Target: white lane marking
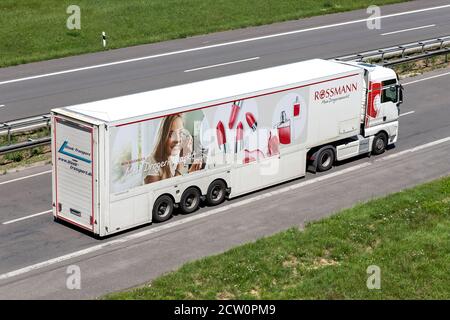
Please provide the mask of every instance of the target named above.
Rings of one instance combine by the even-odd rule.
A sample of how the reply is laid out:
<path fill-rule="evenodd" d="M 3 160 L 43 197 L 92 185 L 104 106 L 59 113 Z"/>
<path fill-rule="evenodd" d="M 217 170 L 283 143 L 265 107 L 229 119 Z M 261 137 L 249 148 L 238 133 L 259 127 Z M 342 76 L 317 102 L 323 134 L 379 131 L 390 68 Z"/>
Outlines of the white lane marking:
<path fill-rule="evenodd" d="M 409 153 L 421 150 L 450 141 L 450 137 L 446 137 L 426 144 L 375 160 L 374 162 L 368 162 L 357 165 L 319 177 L 305 181 L 270 192 L 265 193 L 234 203 L 229 204 L 215 209 L 176 221 L 167 223 L 163 225 L 126 236 L 84 249 L 49 260 L 5 273 L 0 275 L 0 280 L 11 278 L 23 274 L 55 264 L 74 258 L 82 256 L 109 247 L 143 237 L 187 223 L 208 217 L 227 210 L 258 201 L 262 199 L 300 188 L 301 187 L 338 176 L 367 167 L 379 161 L 383 161 L 390 159 Z"/>
<path fill-rule="evenodd" d="M 450 137 L 446 137 L 446 138 L 441 139 L 422 145 L 409 149 L 398 152 L 384 157 L 379 159 L 379 161 L 383 161 L 399 157 L 400 156 L 422 150 L 431 147 L 450 141 Z"/>
<path fill-rule="evenodd" d="M 423 26 L 412 28 L 406 29 L 390 32 L 379 34 L 383 36 L 387 35 L 390 35 L 400 33 L 416 30 L 428 28 L 437 26 L 434 24 L 430 25 Z"/>
<path fill-rule="evenodd" d="M 202 67 L 190 69 L 184 71 L 185 73 L 190 72 L 206 69 L 222 66 L 239 63 L 248 61 L 257 60 L 261 58 L 259 57 L 255 57 L 251 58 L 239 60 L 228 62 L 217 64 Z"/>
<path fill-rule="evenodd" d="M 278 37 L 307 32 L 332 28 L 348 25 L 377 20 L 407 15 L 424 12 L 448 8 L 450 8 L 450 3 L 449 5 L 445 5 L 434 7 L 397 13 L 373 18 L 368 18 L 355 20 L 327 25 L 302 29 L 286 32 L 251 38 L 205 46 L 188 49 L 169 52 L 136 58 L 89 66 L 66 70 L 62 71 L 15 79 L 0 82 L 0 85 L 35 79 L 70 73 L 93 69 L 117 65 L 127 63 L 134 62 L 168 56 L 198 51 L 232 45 Z"/>
<path fill-rule="evenodd" d="M 0 185 L 2 185 L 19 181 L 30 178 L 38 176 L 45 174 L 51 173 L 52 171 L 53 170 L 50 170 L 46 171 L 38 173 L 23 177 L 10 180 L 2 182 L 0 182 Z"/>
<path fill-rule="evenodd" d="M 411 111 L 409 112 L 403 113 L 399 115 L 399 117 L 411 114 L 415 113 L 415 111 Z"/>
<path fill-rule="evenodd" d="M 413 81 L 406 83 L 403 84 L 403 86 L 404 86 L 412 84 L 417 83 L 428 80 L 437 78 L 442 77 L 448 75 L 450 75 L 450 72 L 446 72 L 448 73 L 439 74 L 439 75 L 432 76 L 425 78 Z"/>
<path fill-rule="evenodd" d="M 34 270 L 39 269 L 58 263 L 77 257 L 78 257 L 115 245 L 120 244 L 152 234 L 175 227 L 176 226 L 201 219 L 224 211 L 257 201 L 258 200 L 278 194 L 320 181 L 334 177 L 369 166 L 371 163 L 364 163 L 359 165 L 306 181 L 287 187 L 234 203 L 202 213 L 169 223 L 147 230 L 133 234 L 84 249 L 65 255 L 39 263 L 0 275 L 0 280 L 6 279 L 29 272 Z"/>
<path fill-rule="evenodd" d="M 24 220 L 34 217 L 50 213 L 53 211 L 51 210 L 47 210 L 49 211 L 46 211 L 30 215 L 20 218 L 4 222 L 1 224 L 5 225 L 13 223 Z"/>
<path fill-rule="evenodd" d="M 0 107 L 1 108 L 5 107 L 5 105 L 3 104 L 1 104 Z"/>

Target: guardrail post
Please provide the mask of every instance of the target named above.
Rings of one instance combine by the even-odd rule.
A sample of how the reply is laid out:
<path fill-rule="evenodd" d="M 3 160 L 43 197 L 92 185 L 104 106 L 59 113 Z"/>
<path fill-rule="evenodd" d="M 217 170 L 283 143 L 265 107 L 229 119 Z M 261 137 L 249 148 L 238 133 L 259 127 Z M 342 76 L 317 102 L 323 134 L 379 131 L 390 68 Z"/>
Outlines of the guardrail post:
<path fill-rule="evenodd" d="M 384 63 L 384 54 L 385 54 L 384 50 L 378 50 L 379 53 L 381 53 L 381 59 L 383 65 Z"/>
<path fill-rule="evenodd" d="M 402 46 L 399 46 L 399 49 L 402 50 L 402 59 L 406 58 L 405 57 L 405 52 L 406 48 Z"/>
<path fill-rule="evenodd" d="M 418 44 L 422 46 L 421 51 L 422 55 L 424 53 L 425 43 L 421 42 L 418 42 Z"/>

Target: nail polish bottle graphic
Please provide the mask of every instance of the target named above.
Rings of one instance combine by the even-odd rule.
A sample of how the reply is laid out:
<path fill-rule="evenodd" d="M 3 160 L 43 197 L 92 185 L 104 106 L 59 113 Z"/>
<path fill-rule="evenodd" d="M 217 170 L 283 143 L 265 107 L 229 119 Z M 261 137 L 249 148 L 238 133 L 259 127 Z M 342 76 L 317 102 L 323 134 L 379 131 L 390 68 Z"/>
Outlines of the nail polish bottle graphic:
<path fill-rule="evenodd" d="M 257 123 L 253 114 L 249 112 L 247 112 L 246 115 L 246 120 L 248 124 L 254 132 L 257 128 Z"/>
<path fill-rule="evenodd" d="M 288 119 L 285 111 L 281 111 L 281 116 L 280 123 L 277 125 L 279 140 L 281 144 L 290 144 L 291 142 L 291 132 L 290 119 Z"/>
<path fill-rule="evenodd" d="M 293 106 L 293 115 L 294 117 L 298 117 L 300 114 L 300 103 L 298 97 L 299 96 L 297 96 Z"/>
<path fill-rule="evenodd" d="M 219 121 L 216 127 L 217 141 L 218 141 L 219 149 L 224 151 L 226 154 L 226 138 L 224 126 L 222 122 L 220 121 Z"/>
<path fill-rule="evenodd" d="M 235 153 L 236 153 L 240 152 L 243 148 L 243 126 L 242 122 L 239 122 L 237 126 L 236 132 L 235 149 Z"/>
<path fill-rule="evenodd" d="M 244 101 L 236 101 L 232 104 L 232 108 L 230 116 L 228 126 L 229 124 L 229 129 L 232 129 L 236 120 L 237 119 L 239 110 L 242 108 L 243 102 Z"/>

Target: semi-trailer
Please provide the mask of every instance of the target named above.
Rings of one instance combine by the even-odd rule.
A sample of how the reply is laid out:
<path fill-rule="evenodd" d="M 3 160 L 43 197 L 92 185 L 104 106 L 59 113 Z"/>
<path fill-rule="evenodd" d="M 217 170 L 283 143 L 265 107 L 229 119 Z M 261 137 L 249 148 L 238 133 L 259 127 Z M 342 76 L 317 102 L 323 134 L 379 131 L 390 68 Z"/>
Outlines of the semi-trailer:
<path fill-rule="evenodd" d="M 315 59 L 306 61 L 145 92 L 55 109 L 51 110 L 52 132 L 52 198 L 54 219 L 66 221 L 102 237 L 144 224 L 169 220 L 175 207 L 185 213 L 195 212 L 203 200 L 209 206 L 219 205 L 224 200 L 304 176 L 307 171 L 327 171 L 336 162 L 363 154 L 380 154 L 397 141 L 399 109 L 403 99 L 402 88 L 394 71 L 385 67 L 359 62 L 348 62 Z"/>

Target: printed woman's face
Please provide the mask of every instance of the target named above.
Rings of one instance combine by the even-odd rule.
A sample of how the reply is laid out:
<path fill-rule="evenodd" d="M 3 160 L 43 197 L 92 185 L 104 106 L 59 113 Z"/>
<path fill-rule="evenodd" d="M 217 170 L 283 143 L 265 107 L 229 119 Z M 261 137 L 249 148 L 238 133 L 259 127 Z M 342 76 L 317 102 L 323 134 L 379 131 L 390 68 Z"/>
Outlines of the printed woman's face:
<path fill-rule="evenodd" d="M 181 118 L 176 118 L 172 123 L 169 133 L 169 136 L 166 142 L 166 148 L 167 154 L 169 154 L 172 156 L 180 155 L 179 154 L 181 150 L 181 133 L 183 128 L 183 122 Z"/>

